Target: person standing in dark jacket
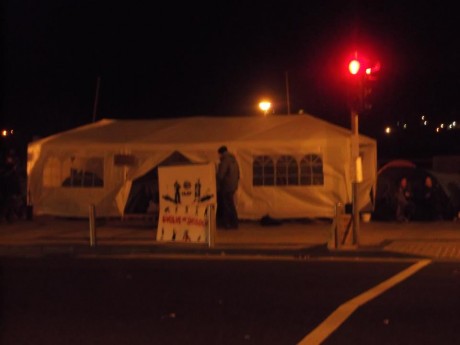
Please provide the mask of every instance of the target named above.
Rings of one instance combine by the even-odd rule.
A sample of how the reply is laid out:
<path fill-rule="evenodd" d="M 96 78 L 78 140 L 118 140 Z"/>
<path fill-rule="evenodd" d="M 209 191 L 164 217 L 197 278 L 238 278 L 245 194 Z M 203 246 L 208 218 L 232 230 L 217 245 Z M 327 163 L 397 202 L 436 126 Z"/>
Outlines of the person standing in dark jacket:
<path fill-rule="evenodd" d="M 238 187 L 240 175 L 238 162 L 233 154 L 229 152 L 226 146 L 221 146 L 218 150 L 220 161 L 218 168 L 217 175 L 218 207 L 218 218 L 217 220 L 218 226 L 223 227 L 226 229 L 238 229 L 238 217 L 234 199 L 235 193 Z"/>
<path fill-rule="evenodd" d="M 415 208 L 415 204 L 413 201 L 413 195 L 412 190 L 409 185 L 407 177 L 401 177 L 399 185 L 396 194 L 396 221 L 409 221 L 413 219 L 416 210 Z"/>
<path fill-rule="evenodd" d="M 424 184 L 421 188 L 418 194 L 417 200 L 418 218 L 421 220 L 428 221 L 441 220 L 442 218 L 440 210 L 439 199 L 439 192 L 438 187 L 434 185 L 431 176 L 425 176 Z"/>

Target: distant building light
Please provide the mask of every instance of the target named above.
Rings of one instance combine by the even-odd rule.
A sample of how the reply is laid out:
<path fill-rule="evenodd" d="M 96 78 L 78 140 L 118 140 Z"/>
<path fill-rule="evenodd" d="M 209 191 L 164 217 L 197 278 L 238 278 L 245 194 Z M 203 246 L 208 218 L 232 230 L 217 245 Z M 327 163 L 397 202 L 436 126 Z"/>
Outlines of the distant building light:
<path fill-rule="evenodd" d="M 438 126 L 436 129 L 437 134 L 438 133 L 440 132 L 440 128 Z"/>
<path fill-rule="evenodd" d="M 386 134 L 390 134 L 391 132 L 391 126 L 390 128 L 389 126 L 385 128 L 385 132 Z"/>
<path fill-rule="evenodd" d="M 8 135 L 8 131 L 5 129 L 3 130 L 2 131 L 2 136 L 5 137 Z"/>
<path fill-rule="evenodd" d="M 407 129 L 407 125 L 408 124 L 404 123 L 403 128 L 406 129 Z"/>
<path fill-rule="evenodd" d="M 425 120 L 423 123 L 426 127 L 427 123 L 428 125 L 428 121 Z"/>
<path fill-rule="evenodd" d="M 422 121 L 426 120 L 425 119 L 425 115 L 422 115 L 421 118 Z"/>
<path fill-rule="evenodd" d="M 444 128 L 444 123 L 441 123 L 440 126 L 442 128 Z"/>
<path fill-rule="evenodd" d="M 455 128 L 456 126 L 456 121 L 453 121 L 452 124 Z"/>

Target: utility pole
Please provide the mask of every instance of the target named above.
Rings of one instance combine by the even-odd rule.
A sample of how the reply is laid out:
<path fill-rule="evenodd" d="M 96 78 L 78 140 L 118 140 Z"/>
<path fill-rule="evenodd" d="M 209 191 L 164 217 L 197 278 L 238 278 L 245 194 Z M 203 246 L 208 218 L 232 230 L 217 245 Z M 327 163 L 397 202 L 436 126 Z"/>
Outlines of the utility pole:
<path fill-rule="evenodd" d="M 290 101 L 289 88 L 288 71 L 286 71 L 285 74 L 285 80 L 286 92 L 287 110 L 287 114 L 290 115 Z"/>
<path fill-rule="evenodd" d="M 92 122 L 95 122 L 96 120 L 97 114 L 97 110 L 99 98 L 99 94 L 101 78 L 98 75 L 97 80 L 97 81 L 95 97 L 93 108 L 93 111 Z"/>

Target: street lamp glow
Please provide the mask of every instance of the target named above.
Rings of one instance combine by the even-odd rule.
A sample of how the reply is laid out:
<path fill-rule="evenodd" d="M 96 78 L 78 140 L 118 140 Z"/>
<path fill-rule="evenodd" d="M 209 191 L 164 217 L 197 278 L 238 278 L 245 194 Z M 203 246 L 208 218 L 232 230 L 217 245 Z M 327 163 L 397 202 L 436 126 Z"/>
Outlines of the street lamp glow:
<path fill-rule="evenodd" d="M 271 107 L 271 102 L 267 101 L 262 101 L 259 103 L 259 107 L 264 113 L 264 115 L 268 115 L 267 114 Z"/>
<path fill-rule="evenodd" d="M 390 134 L 391 132 L 391 126 L 390 128 L 389 126 L 385 128 L 385 132 L 386 134 Z"/>

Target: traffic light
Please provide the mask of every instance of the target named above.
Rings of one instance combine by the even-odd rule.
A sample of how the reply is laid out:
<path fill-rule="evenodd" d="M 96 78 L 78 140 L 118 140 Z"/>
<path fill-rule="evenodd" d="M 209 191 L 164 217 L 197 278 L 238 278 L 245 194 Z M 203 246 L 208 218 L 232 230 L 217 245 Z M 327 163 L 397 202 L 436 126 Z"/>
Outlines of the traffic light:
<path fill-rule="evenodd" d="M 372 109 L 373 103 L 373 90 L 375 83 L 378 79 L 378 73 L 380 69 L 380 63 L 378 62 L 370 66 L 368 66 L 365 70 L 362 86 L 362 99 L 363 103 L 362 106 L 364 111 Z"/>
<path fill-rule="evenodd" d="M 377 79 L 377 73 L 380 69 L 380 64 L 378 63 L 371 65 L 367 60 L 355 58 L 348 62 L 348 70 L 350 75 L 348 100 L 350 108 L 358 112 L 367 111 L 372 108 L 372 102 L 373 84 Z"/>

